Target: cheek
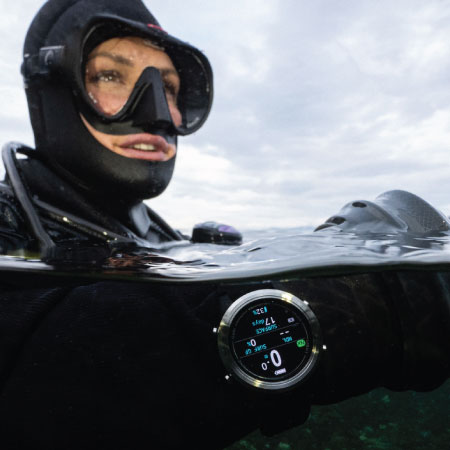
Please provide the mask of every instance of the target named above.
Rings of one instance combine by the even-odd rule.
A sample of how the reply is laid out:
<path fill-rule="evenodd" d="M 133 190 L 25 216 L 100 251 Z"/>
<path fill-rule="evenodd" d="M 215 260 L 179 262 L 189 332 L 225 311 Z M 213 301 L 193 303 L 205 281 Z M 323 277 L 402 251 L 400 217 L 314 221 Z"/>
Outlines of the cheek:
<path fill-rule="evenodd" d="M 92 88 L 88 90 L 88 94 L 94 105 L 97 110 L 107 116 L 111 116 L 116 114 L 122 109 L 126 102 L 123 96 L 116 93 L 106 93 L 102 92 L 97 89 Z"/>

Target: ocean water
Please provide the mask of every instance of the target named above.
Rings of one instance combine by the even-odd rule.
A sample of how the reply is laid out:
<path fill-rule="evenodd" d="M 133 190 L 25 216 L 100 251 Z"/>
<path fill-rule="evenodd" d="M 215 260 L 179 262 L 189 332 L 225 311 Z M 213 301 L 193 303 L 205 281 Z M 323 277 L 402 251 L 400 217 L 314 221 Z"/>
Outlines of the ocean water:
<path fill-rule="evenodd" d="M 271 277 L 335 275 L 387 270 L 439 270 L 450 271 L 450 232 L 440 232 L 415 234 L 406 232 L 358 234 L 331 229 L 315 232 L 305 232 L 304 228 L 294 229 L 275 229 L 245 232 L 243 245 L 231 246 L 211 244 L 193 244 L 186 241 L 180 241 L 150 248 L 137 248 L 128 244 L 111 243 L 110 247 L 82 245 L 59 247 L 47 255 L 15 253 L 0 256 L 0 268 L 5 271 L 22 271 L 28 274 L 33 272 L 44 274 L 67 272 L 70 276 L 83 275 L 95 277 L 104 275 L 109 278 L 119 277 L 151 282 L 156 280 L 171 283 L 179 282 L 188 283 L 226 281 L 248 279 L 263 280 Z"/>
<path fill-rule="evenodd" d="M 72 253 L 73 260 L 65 253 L 64 259 L 45 264 L 37 258 L 10 256 L 0 258 L 0 266 L 7 270 L 38 274 L 69 273 L 71 277 L 75 275 L 108 278 L 120 277 L 147 282 L 185 283 L 234 281 L 238 279 L 263 280 L 268 278 L 334 276 L 372 272 L 405 270 L 412 271 L 450 272 L 450 233 L 418 234 L 403 233 L 358 235 L 330 230 L 316 233 L 303 229 L 272 229 L 245 233 L 245 241 L 241 246 L 230 247 L 207 244 L 183 244 L 152 249 L 121 249 L 112 256 L 105 257 L 86 251 Z M 230 446 L 228 450 L 254 449 L 299 450 L 360 450 L 378 449 L 401 450 L 450 450 L 450 379 L 432 392 L 395 392 L 382 388 L 332 405 L 313 406 L 308 420 L 302 425 L 285 431 L 275 436 L 267 437 L 256 431 Z"/>
<path fill-rule="evenodd" d="M 355 397 L 333 405 L 321 406 L 313 406 L 309 419 L 302 425 L 271 437 L 264 436 L 259 432 L 255 432 L 227 448 L 227 450 L 349 450 L 446 450 L 450 448 L 450 379 L 444 385 L 434 391 L 425 393 L 413 392 L 393 392 L 386 389 L 376 389 L 365 395 Z"/>

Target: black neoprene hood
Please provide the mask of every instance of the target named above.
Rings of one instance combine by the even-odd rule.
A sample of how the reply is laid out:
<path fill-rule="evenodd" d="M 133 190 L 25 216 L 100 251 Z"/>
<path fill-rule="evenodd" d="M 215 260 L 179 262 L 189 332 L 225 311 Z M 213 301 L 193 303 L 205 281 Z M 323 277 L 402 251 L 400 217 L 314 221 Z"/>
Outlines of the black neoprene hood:
<path fill-rule="evenodd" d="M 48 0 L 33 20 L 26 37 L 24 48 L 24 76 L 31 121 L 39 154 L 62 176 L 80 187 L 91 190 L 110 199 L 112 194 L 132 202 L 157 196 L 166 188 L 172 176 L 175 158 L 162 162 L 146 161 L 123 157 L 102 146 L 87 130 L 80 117 L 80 111 L 92 126 L 100 131 L 115 134 L 151 133 L 164 137 L 169 144 L 176 144 L 177 135 L 190 133 L 199 128 L 207 118 L 212 101 L 212 72 L 207 58 L 193 46 L 181 41 L 165 32 L 154 17 L 140 0 Z M 88 100 L 83 88 L 83 66 L 86 54 L 102 42 L 111 37 L 136 36 L 148 39 L 162 47 L 172 60 L 181 80 L 180 94 L 181 108 L 190 113 L 185 115 L 183 126 L 178 129 L 172 125 L 156 127 L 150 123 L 135 127 L 130 119 L 117 130 L 117 124 L 100 115 Z M 39 61 L 40 49 L 49 47 L 64 48 L 65 60 L 57 70 L 46 76 L 34 76 L 29 69 L 34 67 L 30 62 Z M 202 107 L 203 114 L 200 119 L 197 113 Z"/>

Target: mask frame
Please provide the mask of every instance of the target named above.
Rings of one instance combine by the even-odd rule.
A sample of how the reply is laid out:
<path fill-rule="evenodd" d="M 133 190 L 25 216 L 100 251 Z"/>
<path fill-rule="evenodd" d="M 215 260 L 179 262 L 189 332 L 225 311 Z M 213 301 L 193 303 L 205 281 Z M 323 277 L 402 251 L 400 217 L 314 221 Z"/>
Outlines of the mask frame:
<path fill-rule="evenodd" d="M 74 96 L 82 111 L 96 123 L 110 125 L 128 120 L 133 103 L 131 97 L 124 107 L 115 116 L 107 116 L 99 111 L 89 97 L 84 85 L 84 73 L 87 56 L 95 47 L 106 40 L 116 37 L 136 36 L 151 40 L 154 44 L 164 49 L 171 59 L 179 75 L 181 84 L 178 100 L 178 106 L 183 119 L 181 126 L 170 125 L 171 132 L 176 135 L 185 135 L 192 134 L 200 128 L 207 119 L 212 105 L 213 93 L 213 76 L 211 67 L 207 58 L 199 51 L 193 47 L 169 35 L 161 29 L 151 24 L 145 24 L 128 20 L 105 14 L 96 16 L 74 36 L 70 46 L 57 46 L 41 47 L 38 54 L 33 55 L 25 54 L 22 66 L 22 72 L 26 84 L 31 83 L 37 79 L 50 79 L 54 77 L 61 77 L 66 80 L 73 92 Z"/>

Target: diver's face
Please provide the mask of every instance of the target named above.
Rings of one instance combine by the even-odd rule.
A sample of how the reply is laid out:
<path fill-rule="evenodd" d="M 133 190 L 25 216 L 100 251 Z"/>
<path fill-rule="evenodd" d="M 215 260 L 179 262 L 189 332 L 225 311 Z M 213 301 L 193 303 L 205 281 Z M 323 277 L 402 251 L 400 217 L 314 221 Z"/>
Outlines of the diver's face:
<path fill-rule="evenodd" d="M 181 114 L 177 106 L 177 98 L 180 86 L 180 80 L 176 70 L 169 56 L 163 51 L 155 47 L 146 40 L 136 37 L 127 37 L 123 38 L 113 38 L 102 43 L 89 54 L 85 74 L 85 84 L 87 92 L 98 110 L 107 116 L 117 114 L 126 103 L 137 81 L 146 67 L 156 67 L 160 72 L 165 88 L 167 101 L 172 120 L 176 127 L 181 125 L 182 119 Z M 163 137 L 146 133 L 123 135 L 112 135 L 100 132 L 91 126 L 83 116 L 81 116 L 85 125 L 94 138 L 108 149 L 125 157 L 154 161 L 165 161 L 173 157 L 177 151 L 175 145 L 167 143 Z"/>

